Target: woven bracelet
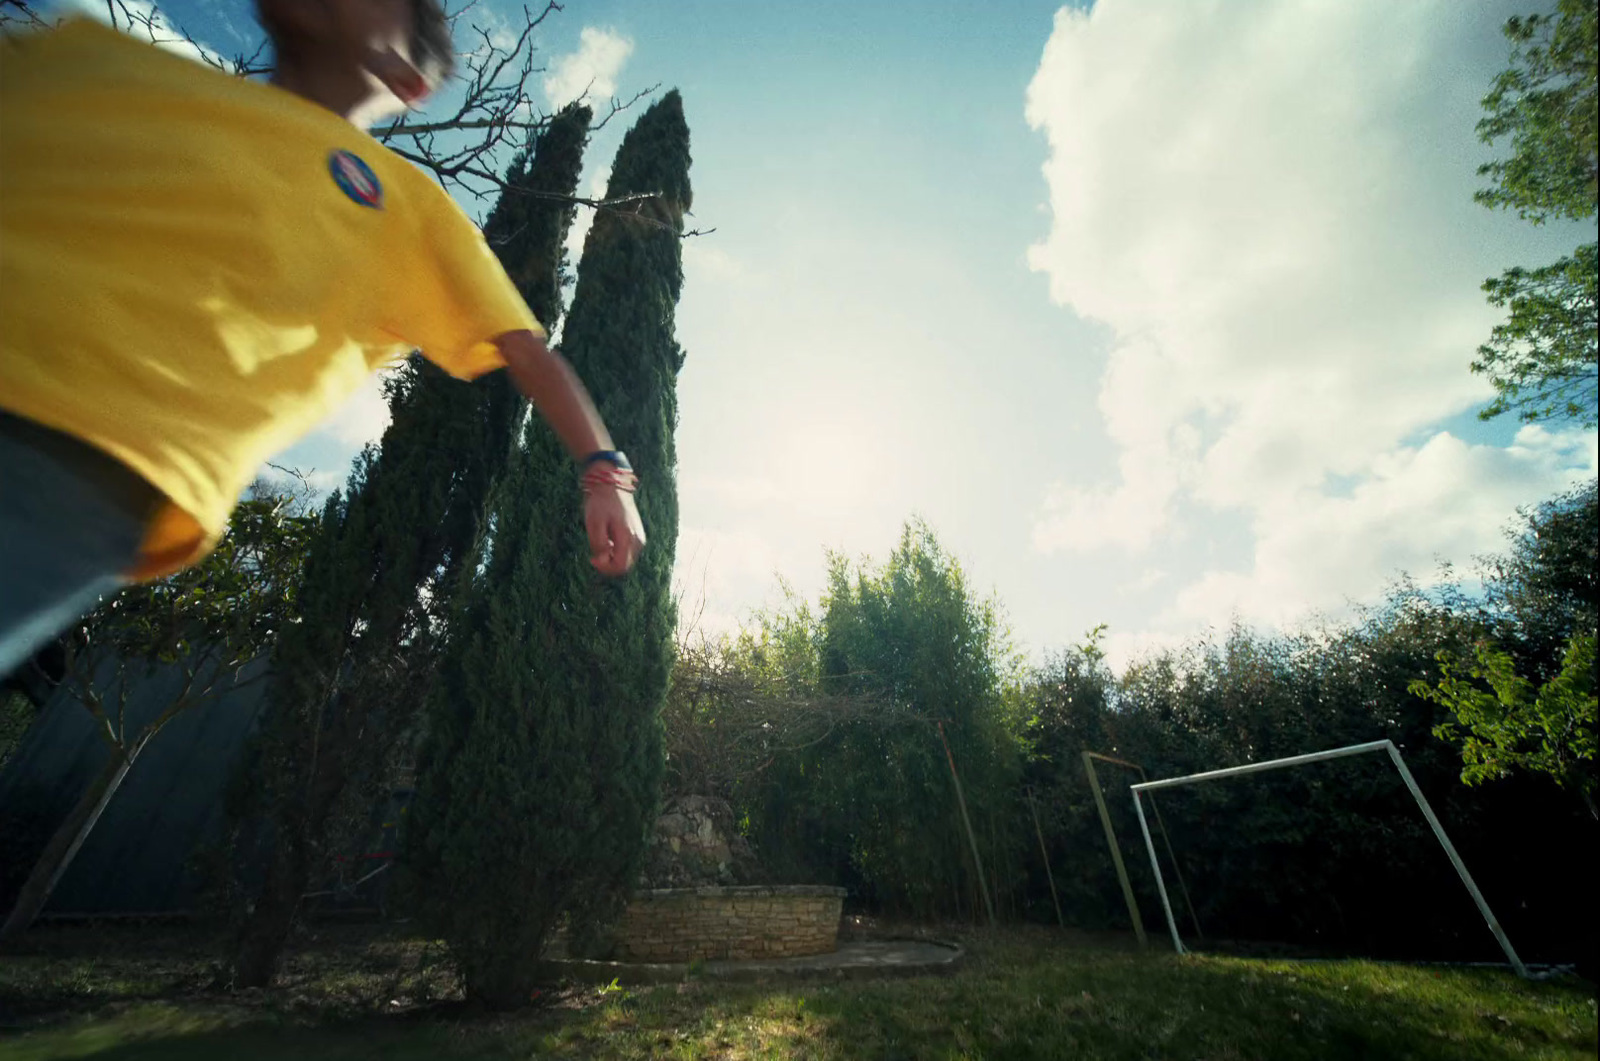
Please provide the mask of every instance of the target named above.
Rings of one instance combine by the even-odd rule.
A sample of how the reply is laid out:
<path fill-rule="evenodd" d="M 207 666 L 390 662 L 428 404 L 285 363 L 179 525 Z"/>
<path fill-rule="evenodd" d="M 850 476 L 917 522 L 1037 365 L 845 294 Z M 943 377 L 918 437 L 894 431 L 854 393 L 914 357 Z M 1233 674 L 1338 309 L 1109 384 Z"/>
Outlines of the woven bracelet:
<path fill-rule="evenodd" d="M 581 484 L 585 494 L 600 486 L 612 487 L 631 494 L 636 490 L 638 479 L 634 473 L 614 468 L 592 467 L 581 476 Z"/>

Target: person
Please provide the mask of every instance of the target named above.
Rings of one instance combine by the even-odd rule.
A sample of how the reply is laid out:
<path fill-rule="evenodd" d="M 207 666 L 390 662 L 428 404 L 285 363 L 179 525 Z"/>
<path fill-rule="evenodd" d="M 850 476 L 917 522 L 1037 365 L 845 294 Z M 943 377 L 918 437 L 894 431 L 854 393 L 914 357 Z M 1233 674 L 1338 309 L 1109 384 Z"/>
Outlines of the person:
<path fill-rule="evenodd" d="M 414 349 L 462 380 L 504 367 L 579 463 L 585 492 L 584 520 L 594 567 L 608 577 L 626 574 L 647 539 L 631 494 L 636 481 L 581 383 L 547 338 L 479 232 L 439 185 L 369 135 L 365 128 L 420 102 L 447 77 L 453 61 L 448 24 L 437 0 L 258 0 L 257 15 L 273 46 L 276 70 L 266 83 L 224 73 L 82 18 L 0 42 L 0 678 L 120 585 L 171 573 L 202 558 L 224 532 L 230 511 L 261 463 L 322 420 L 372 372 Z"/>

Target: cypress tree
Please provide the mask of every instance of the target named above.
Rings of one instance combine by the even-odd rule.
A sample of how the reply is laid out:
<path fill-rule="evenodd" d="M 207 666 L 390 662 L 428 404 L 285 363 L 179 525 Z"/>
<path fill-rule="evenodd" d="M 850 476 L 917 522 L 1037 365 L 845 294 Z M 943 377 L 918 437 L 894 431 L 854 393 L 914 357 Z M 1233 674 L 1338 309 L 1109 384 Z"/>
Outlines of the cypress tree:
<path fill-rule="evenodd" d="M 302 896 L 325 867 L 343 818 L 359 825 L 392 784 L 393 761 L 414 725 L 437 664 L 445 599 L 477 545 L 492 485 L 504 472 L 527 405 L 503 371 L 463 384 L 414 354 L 386 387 L 392 418 L 380 445 L 362 452 L 344 496 L 335 495 L 325 509 L 299 594 L 305 621 L 284 631 L 275 647 L 272 697 L 234 815 L 264 825 L 268 851 L 263 886 L 241 930 L 235 955 L 235 980 L 243 986 L 265 985 L 276 966 Z M 484 234 L 537 318 L 552 328 L 560 315 L 565 236 L 576 211 L 570 200 L 578 181 L 592 111 L 574 105 L 555 116 L 532 147 L 513 160 L 506 177 L 507 187 L 484 226 Z"/>
<path fill-rule="evenodd" d="M 410 820 L 407 860 L 432 925 L 447 939 L 461 965 L 469 997 L 497 1008 L 527 1001 L 533 960 L 562 916 L 581 929 L 613 913 L 637 875 L 664 768 L 659 713 L 668 681 L 675 616 L 669 584 L 677 527 L 675 468 L 676 380 L 683 356 L 674 338 L 674 315 L 681 284 L 681 221 L 690 204 L 688 132 L 679 96 L 674 90 L 653 106 L 630 131 L 616 154 L 607 197 L 660 193 L 624 209 L 600 211 L 587 238 L 562 347 L 641 477 L 637 500 L 649 541 L 632 573 L 611 581 L 594 572 L 580 515 L 582 500 L 573 463 L 543 424 L 530 422 L 514 469 L 501 484 L 491 515 L 491 541 L 467 578 L 428 710 L 428 728 Z"/>

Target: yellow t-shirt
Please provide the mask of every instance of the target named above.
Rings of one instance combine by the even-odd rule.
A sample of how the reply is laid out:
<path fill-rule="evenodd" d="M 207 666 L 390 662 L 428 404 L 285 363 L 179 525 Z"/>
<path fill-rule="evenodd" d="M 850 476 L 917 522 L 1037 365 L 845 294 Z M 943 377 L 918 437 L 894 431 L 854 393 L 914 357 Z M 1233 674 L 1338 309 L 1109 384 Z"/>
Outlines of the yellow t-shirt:
<path fill-rule="evenodd" d="M 470 378 L 504 365 L 492 338 L 520 328 L 543 332 L 477 229 L 438 184 L 341 117 L 285 90 L 219 72 L 83 19 L 53 30 L 0 43 L 0 407 L 84 440 L 142 474 L 171 501 L 150 529 L 135 577 L 155 577 L 197 560 L 220 538 L 236 499 L 263 461 L 316 424 L 378 367 L 415 347 L 456 377 Z"/>

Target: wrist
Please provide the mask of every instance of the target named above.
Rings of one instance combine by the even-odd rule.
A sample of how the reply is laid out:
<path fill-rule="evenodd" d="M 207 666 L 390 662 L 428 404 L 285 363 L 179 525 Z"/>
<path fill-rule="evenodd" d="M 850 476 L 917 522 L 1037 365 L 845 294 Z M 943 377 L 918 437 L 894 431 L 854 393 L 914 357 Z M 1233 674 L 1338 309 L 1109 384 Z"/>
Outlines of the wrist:
<path fill-rule="evenodd" d="M 608 465 L 623 472 L 632 473 L 633 469 L 624 453 L 618 450 L 597 450 L 584 457 L 580 462 L 581 469 L 587 474 L 591 469 Z"/>
<path fill-rule="evenodd" d="M 583 474 L 580 481 L 583 492 L 587 495 L 599 491 L 610 490 L 630 494 L 634 492 L 637 486 L 637 477 L 632 471 L 619 468 L 604 461 L 594 461 Z"/>

